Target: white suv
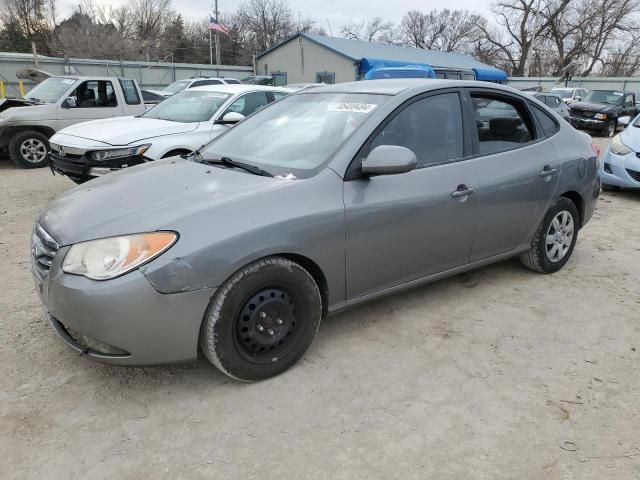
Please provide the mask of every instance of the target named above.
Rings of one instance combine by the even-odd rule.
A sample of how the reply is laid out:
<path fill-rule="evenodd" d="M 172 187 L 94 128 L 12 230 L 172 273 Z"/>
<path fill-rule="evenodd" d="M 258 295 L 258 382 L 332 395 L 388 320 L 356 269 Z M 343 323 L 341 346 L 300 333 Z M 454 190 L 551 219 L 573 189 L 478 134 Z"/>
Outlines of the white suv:
<path fill-rule="evenodd" d="M 211 85 L 234 84 L 242 84 L 240 80 L 234 78 L 220 77 L 195 77 L 189 79 L 179 80 L 172 83 L 162 90 L 152 90 L 148 89 L 146 90 L 165 97 L 169 97 L 183 90 L 198 87 Z"/>

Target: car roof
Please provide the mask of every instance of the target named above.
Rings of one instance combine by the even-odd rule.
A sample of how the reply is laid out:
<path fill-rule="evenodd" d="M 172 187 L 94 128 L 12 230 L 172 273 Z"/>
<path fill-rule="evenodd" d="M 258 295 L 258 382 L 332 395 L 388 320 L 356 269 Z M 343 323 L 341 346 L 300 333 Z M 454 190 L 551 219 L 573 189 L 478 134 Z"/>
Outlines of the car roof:
<path fill-rule="evenodd" d="M 384 79 L 357 81 L 328 85 L 302 91 L 295 94 L 345 93 L 377 94 L 392 95 L 398 95 L 408 90 L 422 91 L 426 91 L 444 88 L 469 87 L 484 88 L 490 88 L 507 92 L 522 94 L 522 91 L 507 86 L 489 82 L 484 82 L 473 80 L 459 80 L 437 79 L 415 78 L 399 78 L 397 79 Z"/>
<path fill-rule="evenodd" d="M 189 91 L 207 91 L 225 93 L 234 94 L 252 91 L 273 91 L 290 93 L 292 91 L 286 88 L 244 84 L 217 84 L 215 85 L 209 85 L 190 88 Z"/>

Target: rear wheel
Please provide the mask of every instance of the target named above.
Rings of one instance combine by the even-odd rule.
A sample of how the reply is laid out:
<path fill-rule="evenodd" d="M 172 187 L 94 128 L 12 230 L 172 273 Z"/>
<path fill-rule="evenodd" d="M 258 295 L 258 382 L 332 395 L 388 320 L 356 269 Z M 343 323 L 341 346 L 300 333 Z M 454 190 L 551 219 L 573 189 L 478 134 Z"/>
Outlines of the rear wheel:
<path fill-rule="evenodd" d="M 576 243 L 579 226 L 579 217 L 577 208 L 572 201 L 564 197 L 560 197 L 548 210 L 533 239 L 531 248 L 520 257 L 522 264 L 529 269 L 542 273 L 553 273 L 561 269 L 568 261 L 572 254 Z"/>
<path fill-rule="evenodd" d="M 11 158 L 16 164 L 25 168 L 38 168 L 45 167 L 48 163 L 48 157 L 49 145 L 48 138 L 43 134 L 34 130 L 26 130 L 16 133 L 11 139 L 9 145 L 9 150 Z"/>
<path fill-rule="evenodd" d="M 237 272 L 221 286 L 212 300 L 201 330 L 200 346 L 205 355 L 220 371 L 233 378 L 245 381 L 255 381 L 265 379 L 282 373 L 298 361 L 312 344 L 320 324 L 322 308 L 319 290 L 312 276 L 301 265 L 282 257 L 268 257 L 248 265 Z"/>

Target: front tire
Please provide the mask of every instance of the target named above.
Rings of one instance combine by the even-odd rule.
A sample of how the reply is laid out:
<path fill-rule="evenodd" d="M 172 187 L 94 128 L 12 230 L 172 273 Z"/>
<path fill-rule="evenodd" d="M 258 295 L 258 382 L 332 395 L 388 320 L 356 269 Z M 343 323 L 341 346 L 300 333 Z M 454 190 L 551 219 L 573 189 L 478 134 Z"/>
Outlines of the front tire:
<path fill-rule="evenodd" d="M 286 258 L 274 256 L 253 262 L 235 273 L 219 288 L 211 302 L 201 329 L 200 346 L 206 357 L 223 373 L 233 378 L 248 382 L 261 380 L 280 374 L 296 363 L 310 347 L 319 328 L 322 312 L 322 303 L 319 289 L 312 276 L 300 265 Z"/>
<path fill-rule="evenodd" d="M 572 201 L 564 197 L 560 197 L 549 209 L 534 236 L 530 250 L 521 255 L 520 260 L 525 267 L 540 273 L 553 273 L 563 268 L 571 256 L 577 240 L 579 225 L 579 216 L 577 208 Z"/>
<path fill-rule="evenodd" d="M 603 136 L 612 138 L 615 134 L 617 129 L 617 122 L 614 120 L 610 120 L 607 124 L 603 131 Z"/>
<path fill-rule="evenodd" d="M 9 143 L 9 152 L 12 160 L 18 165 L 24 168 L 38 168 L 45 167 L 48 163 L 49 142 L 47 137 L 43 134 L 34 130 L 25 130 L 17 133 L 12 137 Z"/>

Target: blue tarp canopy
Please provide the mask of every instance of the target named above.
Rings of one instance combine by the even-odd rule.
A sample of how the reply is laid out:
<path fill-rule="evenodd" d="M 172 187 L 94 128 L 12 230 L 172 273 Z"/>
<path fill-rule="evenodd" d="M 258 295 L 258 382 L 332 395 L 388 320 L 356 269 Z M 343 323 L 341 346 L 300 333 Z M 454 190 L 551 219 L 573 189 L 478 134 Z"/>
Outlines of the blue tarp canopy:
<path fill-rule="evenodd" d="M 431 66 L 425 63 L 420 63 L 404 61 L 370 58 L 363 58 L 360 62 L 359 66 L 359 70 L 360 74 L 365 74 L 374 68 L 395 67 L 420 66 L 421 67 L 433 68 Z"/>
<path fill-rule="evenodd" d="M 474 68 L 472 69 L 474 72 L 477 80 L 481 81 L 485 81 L 502 82 L 507 81 L 508 77 L 506 72 L 502 70 L 495 68 L 489 67 L 484 68 Z"/>
<path fill-rule="evenodd" d="M 435 79 L 436 77 L 435 71 L 430 66 L 416 65 L 411 64 L 400 67 L 375 67 L 367 72 L 364 78 L 366 80 L 396 78 L 430 78 Z"/>

